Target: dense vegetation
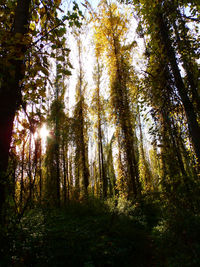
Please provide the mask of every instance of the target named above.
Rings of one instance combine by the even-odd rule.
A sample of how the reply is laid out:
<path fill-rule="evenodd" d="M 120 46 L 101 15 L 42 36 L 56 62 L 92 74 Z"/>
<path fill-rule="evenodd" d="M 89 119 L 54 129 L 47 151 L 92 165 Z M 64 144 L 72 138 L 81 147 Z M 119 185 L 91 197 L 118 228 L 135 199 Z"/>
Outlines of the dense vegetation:
<path fill-rule="evenodd" d="M 0 266 L 200 266 L 200 129 L 199 28 L 200 6 L 197 0 L 171 0 L 83 1 L 83 3 L 57 0 L 52 1 L 28 0 L 1 0 L 0 7 Z"/>

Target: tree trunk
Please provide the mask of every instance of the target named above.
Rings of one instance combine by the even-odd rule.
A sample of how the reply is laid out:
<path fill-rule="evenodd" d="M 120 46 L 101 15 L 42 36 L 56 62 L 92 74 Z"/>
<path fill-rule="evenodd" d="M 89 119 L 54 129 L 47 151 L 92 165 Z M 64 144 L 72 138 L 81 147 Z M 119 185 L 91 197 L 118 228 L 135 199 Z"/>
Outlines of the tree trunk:
<path fill-rule="evenodd" d="M 98 74 L 97 89 L 97 93 L 98 117 L 98 152 L 99 168 L 100 182 L 102 185 L 102 193 L 103 198 L 107 198 L 107 180 L 104 165 L 104 160 L 103 149 L 102 138 L 101 121 L 101 116 L 100 99 L 100 88 L 99 90 L 100 84 L 100 70 L 99 61 L 98 64 Z"/>
<path fill-rule="evenodd" d="M 73 181 L 72 166 L 72 157 L 70 154 L 69 159 L 69 181 L 68 194 L 70 198 L 70 193 L 72 196 L 73 186 Z"/>
<path fill-rule="evenodd" d="M 25 145 L 26 144 L 25 139 L 23 144 L 22 151 L 22 157 L 21 168 L 21 172 L 20 187 L 20 207 L 22 211 L 23 199 L 24 183 L 24 161 Z"/>
<path fill-rule="evenodd" d="M 173 47 L 172 44 L 166 22 L 165 22 L 163 17 L 162 14 L 158 14 L 157 18 L 158 20 L 157 21 L 159 26 L 161 38 L 167 53 L 168 58 L 170 63 L 176 86 L 182 101 L 184 108 L 187 120 L 190 135 L 193 146 L 197 159 L 200 160 L 200 128 L 197 121 L 197 118 L 194 107 L 191 101 L 190 100 L 182 78 L 180 72 L 177 62 L 175 52 Z"/>
<path fill-rule="evenodd" d="M 63 140 L 63 144 L 62 147 L 63 145 L 62 151 L 63 149 L 63 156 L 62 154 L 63 158 L 63 188 L 64 186 L 63 193 L 64 203 L 66 206 L 67 198 L 69 202 L 69 180 L 68 165 L 69 165 L 68 162 L 68 157 L 67 159 L 68 151 L 68 147 L 66 147 L 66 152 L 65 149 L 64 141 Z"/>
<path fill-rule="evenodd" d="M 32 176 L 33 167 L 31 165 L 31 161 L 32 161 L 31 157 L 32 151 L 32 134 L 30 130 L 29 144 L 29 148 L 28 161 L 28 174 L 27 172 L 29 179 L 29 199 L 31 202 L 32 198 L 32 189 L 33 189 L 32 185 L 33 181 Z"/>
<path fill-rule="evenodd" d="M 145 169 L 144 172 L 144 176 L 142 177 L 140 177 L 140 179 L 143 178 L 144 180 L 144 184 L 147 189 L 152 185 L 152 175 L 149 167 L 148 164 L 145 153 L 144 147 L 142 128 L 140 115 L 140 111 L 138 109 L 138 122 L 140 138 L 140 156 L 142 160 L 143 168 Z"/>
<path fill-rule="evenodd" d="M 41 205 L 42 202 L 42 146 L 41 137 L 39 140 L 39 201 Z"/>
<path fill-rule="evenodd" d="M 187 76 L 188 85 L 190 86 L 190 90 L 192 95 L 192 100 L 193 104 L 195 104 L 197 112 L 200 116 L 200 98 L 198 94 L 198 77 L 199 72 L 196 68 L 196 71 L 198 71 L 198 74 L 195 75 L 195 63 L 197 66 L 197 64 L 191 54 L 191 51 L 193 51 L 193 48 L 191 47 L 191 43 L 188 39 L 187 30 L 185 23 L 179 9 L 176 7 L 174 7 L 174 12 L 176 12 L 178 16 L 180 22 L 180 26 L 182 30 L 181 32 L 180 32 L 178 27 L 175 22 L 174 20 L 173 23 L 173 27 L 175 32 L 178 51 L 180 53 L 182 62 L 183 62 L 183 68 L 185 69 Z M 185 52 L 187 51 L 188 53 Z"/>
<path fill-rule="evenodd" d="M 57 139 L 56 142 L 55 147 L 56 167 L 56 196 L 57 200 L 56 198 L 56 203 L 59 208 L 60 204 L 60 168 L 59 153 L 59 144 Z"/>
<path fill-rule="evenodd" d="M 0 216 L 1 222 L 3 219 L 3 207 L 5 202 L 6 196 L 6 186 L 8 182 L 8 178 L 6 174 L 8 163 L 9 152 L 10 146 L 13 127 L 13 123 L 16 111 L 21 102 L 21 89 L 19 83 L 24 77 L 24 61 L 16 59 L 17 55 L 13 55 L 12 59 L 9 59 L 10 54 L 8 52 L 8 58 L 3 58 L 0 64 L 0 68 L 2 69 L 3 78 L 1 83 L 0 92 L 0 152 L 1 150 L 0 157 Z M 15 15 L 13 35 L 15 38 L 17 33 L 19 33 L 23 36 L 27 32 L 28 28 L 29 10 L 31 0 L 18 0 Z M 24 44 L 19 42 L 17 45 L 22 55 L 24 55 L 26 51 L 26 47 Z M 11 44 L 11 49 L 17 52 Z"/>

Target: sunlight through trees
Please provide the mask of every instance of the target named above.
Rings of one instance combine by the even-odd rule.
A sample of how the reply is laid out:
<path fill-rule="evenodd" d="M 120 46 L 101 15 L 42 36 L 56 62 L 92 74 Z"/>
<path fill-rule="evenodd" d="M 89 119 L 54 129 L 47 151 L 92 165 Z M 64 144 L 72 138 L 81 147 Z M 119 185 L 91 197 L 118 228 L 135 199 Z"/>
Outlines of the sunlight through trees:
<path fill-rule="evenodd" d="M 16 226 L 31 209 L 48 207 L 59 209 L 68 207 L 72 203 L 90 203 L 91 198 L 108 205 L 112 220 L 121 213 L 131 216 L 153 235 L 159 231 L 166 234 L 177 233 L 173 228 L 173 214 L 179 222 L 188 214 L 189 218 L 199 218 L 200 162 L 200 93 L 199 70 L 199 46 L 200 32 L 199 19 L 200 13 L 198 1 L 159 0 L 120 0 L 78 1 L 2 0 L 0 4 L 0 228 L 6 234 L 5 226 L 16 219 Z M 182 240 L 190 247 L 196 263 L 200 257 L 193 235 L 188 228 Z M 155 218 L 160 218 L 160 223 L 151 221 L 151 211 L 156 213 Z M 81 266 L 104 266 L 87 263 Z M 164 266 L 172 266 L 168 260 Z"/>

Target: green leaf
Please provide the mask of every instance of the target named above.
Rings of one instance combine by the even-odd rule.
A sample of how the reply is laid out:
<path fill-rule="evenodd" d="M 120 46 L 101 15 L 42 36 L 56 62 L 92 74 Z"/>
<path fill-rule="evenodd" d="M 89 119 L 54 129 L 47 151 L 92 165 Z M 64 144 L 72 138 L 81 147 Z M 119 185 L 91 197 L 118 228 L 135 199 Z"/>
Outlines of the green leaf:
<path fill-rule="evenodd" d="M 22 142 L 22 141 L 23 140 L 19 139 L 15 141 L 15 143 L 18 147 Z"/>
<path fill-rule="evenodd" d="M 41 65 L 40 69 L 47 77 L 49 74 L 48 69 L 42 66 Z"/>
<path fill-rule="evenodd" d="M 52 49 L 56 49 L 57 47 L 54 43 L 51 47 Z"/>
<path fill-rule="evenodd" d="M 57 59 L 59 61 L 65 61 L 65 57 L 63 56 L 58 56 Z"/>
<path fill-rule="evenodd" d="M 72 74 L 71 71 L 70 71 L 66 69 L 67 70 L 62 70 L 62 73 L 69 76 L 70 75 Z"/>

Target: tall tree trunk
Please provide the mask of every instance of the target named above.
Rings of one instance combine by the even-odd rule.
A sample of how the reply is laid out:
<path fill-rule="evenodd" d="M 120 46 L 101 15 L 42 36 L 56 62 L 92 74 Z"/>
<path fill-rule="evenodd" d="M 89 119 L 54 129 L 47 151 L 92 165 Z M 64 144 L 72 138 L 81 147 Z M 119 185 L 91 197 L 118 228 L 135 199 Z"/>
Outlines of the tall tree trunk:
<path fill-rule="evenodd" d="M 102 188 L 102 194 L 103 198 L 107 198 L 107 180 L 104 165 L 104 159 L 103 148 L 102 139 L 101 120 L 101 116 L 100 97 L 100 67 L 98 59 L 97 61 L 97 106 L 98 112 L 97 116 L 98 122 L 98 153 L 99 169 L 100 181 Z"/>
<path fill-rule="evenodd" d="M 66 205 L 67 195 L 67 189 L 66 174 L 66 164 L 64 152 L 63 150 L 63 193 L 64 205 Z"/>
<path fill-rule="evenodd" d="M 69 202 L 69 186 L 70 188 L 69 180 L 68 165 L 69 165 L 68 162 L 68 157 L 67 159 L 68 151 L 68 147 L 66 147 L 66 151 L 65 152 L 64 142 L 63 140 L 63 156 L 62 154 L 63 158 L 63 188 L 64 186 L 63 193 L 64 202 L 65 206 L 68 199 Z"/>
<path fill-rule="evenodd" d="M 69 181 L 68 194 L 70 198 L 70 193 L 72 196 L 73 186 L 73 181 L 72 166 L 72 157 L 73 156 L 69 155 Z"/>
<path fill-rule="evenodd" d="M 78 198 L 80 197 L 80 161 L 78 151 L 76 151 L 75 162 L 75 197 Z"/>
<path fill-rule="evenodd" d="M 56 166 L 56 196 L 57 200 L 56 198 L 56 203 L 58 206 L 59 208 L 60 204 L 60 168 L 59 153 L 59 147 L 58 140 L 56 140 L 55 148 Z"/>
<path fill-rule="evenodd" d="M 101 166 L 102 174 L 103 190 L 103 198 L 107 198 L 107 179 L 105 171 L 104 162 L 104 157 L 103 148 L 102 139 L 101 128 L 99 129 L 100 133 L 99 131 L 100 135 L 99 137 L 100 145 L 99 143 L 100 152 Z"/>
<path fill-rule="evenodd" d="M 67 187 L 67 198 L 68 202 L 70 198 L 70 185 L 69 172 L 68 173 L 69 167 L 69 160 L 67 155 L 66 162 L 66 173 Z M 68 153 L 67 154 L 68 156 Z"/>
<path fill-rule="evenodd" d="M 41 138 L 39 138 L 39 171 L 38 169 L 39 173 L 39 201 L 41 205 L 42 202 L 42 145 Z"/>
<path fill-rule="evenodd" d="M 116 63 L 116 79 L 115 84 L 113 89 L 114 89 L 116 96 L 116 100 L 115 107 L 118 114 L 118 118 L 119 122 L 123 135 L 126 161 L 127 161 L 127 171 L 129 187 L 128 189 L 129 191 L 128 193 L 129 197 L 133 194 L 135 197 L 141 193 L 141 188 L 139 180 L 138 163 L 135 156 L 134 145 L 133 130 L 131 122 L 131 116 L 127 89 L 126 84 L 126 75 L 123 69 L 123 59 L 120 54 L 118 50 L 118 46 L 117 41 L 113 34 L 113 41 L 114 51 Z"/>
<path fill-rule="evenodd" d="M 5 202 L 6 196 L 6 188 L 8 181 L 7 175 L 6 173 L 8 165 L 8 160 L 14 119 L 16 111 L 21 102 L 21 89 L 19 83 L 24 77 L 24 61 L 15 59 L 18 55 L 14 55 L 12 59 L 9 59 L 10 54 L 8 54 L 8 58 L 1 59 L 0 67 L 2 70 L 3 78 L 0 87 L 0 152 L 1 150 L 0 157 L 0 219 L 3 223 L 3 207 Z M 17 3 L 13 28 L 13 35 L 17 40 L 17 33 L 21 33 L 21 39 L 28 30 L 29 10 L 31 0 L 18 0 Z M 15 51 L 19 49 L 19 50 L 23 56 L 26 51 L 26 46 L 22 43 L 18 42 L 17 49 L 11 45 L 10 49 Z"/>
<path fill-rule="evenodd" d="M 174 49 L 172 45 L 171 38 L 170 40 L 169 30 L 165 21 L 162 14 L 158 12 L 157 18 L 157 22 L 159 26 L 161 38 L 167 53 L 172 72 L 174 77 L 175 83 L 183 104 L 187 120 L 190 135 L 193 146 L 197 159 L 200 160 L 200 129 L 199 125 L 197 121 L 197 118 L 194 107 L 192 103 L 189 98 L 185 85 L 181 76 L 180 71 L 178 66 Z"/>
<path fill-rule="evenodd" d="M 98 136 L 98 160 L 99 172 L 99 176 L 100 190 L 100 198 L 104 197 L 103 196 L 103 189 L 101 188 L 103 188 L 102 184 L 103 186 L 102 170 L 101 165 L 101 160 L 100 145 L 100 141 Z"/>
<path fill-rule="evenodd" d="M 138 109 L 138 122 L 140 138 L 140 155 L 142 162 L 143 166 L 141 167 L 145 169 L 144 170 L 143 177 L 140 177 L 140 179 L 143 178 L 145 187 L 148 189 L 152 184 L 152 175 L 149 167 L 148 164 L 145 153 L 143 141 L 142 125 L 141 123 L 140 112 Z"/>
<path fill-rule="evenodd" d="M 107 171 L 107 175 L 109 178 L 110 183 L 109 185 L 110 193 L 111 197 L 112 195 L 116 195 L 117 194 L 116 183 L 116 178 L 115 173 L 113 160 L 112 147 L 112 142 L 113 138 L 112 138 L 109 145 L 108 149 L 107 160 L 107 165 L 106 163 L 107 169 L 106 167 Z"/>
<path fill-rule="evenodd" d="M 21 171 L 20 186 L 20 209 L 22 210 L 23 203 L 23 199 L 24 183 L 24 161 L 25 145 L 26 143 L 24 139 L 24 142 L 22 146 L 22 156 L 21 167 Z"/>
<path fill-rule="evenodd" d="M 187 28 L 182 16 L 178 7 L 174 7 L 174 12 L 176 12 L 178 16 L 181 30 L 181 32 L 180 32 L 178 27 L 174 20 L 173 22 L 173 26 L 175 33 L 176 37 L 176 41 L 178 49 L 179 54 L 180 52 L 182 63 L 183 61 L 183 68 L 185 69 L 187 77 L 188 85 L 189 85 L 192 96 L 192 100 L 193 104 L 195 104 L 197 112 L 200 116 L 200 97 L 198 93 L 198 81 L 199 73 L 198 66 L 196 66 L 196 76 L 195 73 L 195 65 L 198 65 L 197 64 L 194 59 L 191 55 L 191 51 L 193 51 L 193 48 L 191 47 L 191 43 L 188 39 Z"/>
<path fill-rule="evenodd" d="M 61 180 L 60 175 L 60 120 L 59 113 L 60 109 L 59 104 L 59 96 L 58 71 L 58 67 L 56 69 L 56 75 L 55 88 L 56 90 L 55 95 L 56 107 L 55 105 L 56 110 L 55 119 L 55 151 L 56 169 L 56 204 L 59 208 L 60 204 L 61 197 L 60 194 L 60 184 Z M 58 48 L 56 51 L 56 57 L 58 57 Z M 56 59 L 56 61 L 57 67 L 58 65 L 58 63 Z"/>
<path fill-rule="evenodd" d="M 12 189 L 11 187 L 12 196 L 15 203 L 16 186 L 17 176 L 17 171 L 18 161 L 16 155 L 16 149 L 15 147 L 12 153 Z"/>
<path fill-rule="evenodd" d="M 77 142 L 78 140 L 77 146 L 79 146 L 79 149 L 80 157 L 79 157 L 81 165 L 82 181 L 82 185 L 85 197 L 87 197 L 88 194 L 89 176 L 88 159 L 88 158 L 85 139 L 84 134 L 84 128 L 85 124 L 84 117 L 84 95 L 83 97 L 84 83 L 83 78 L 84 76 L 82 67 L 82 63 L 81 59 L 82 51 L 80 36 L 78 36 L 77 42 L 78 48 L 79 68 L 79 82 L 78 86 L 79 100 L 78 115 L 77 113 L 78 119 L 78 125 L 79 129 L 77 129 Z"/>
<path fill-rule="evenodd" d="M 80 144 L 81 161 L 83 170 L 83 179 L 84 193 L 86 197 L 88 193 L 87 190 L 89 183 L 89 172 L 87 164 L 86 153 L 86 147 L 84 137 L 83 120 L 83 111 L 81 106 L 81 110 L 80 119 L 81 119 L 80 126 Z"/>
<path fill-rule="evenodd" d="M 32 185 L 33 181 L 32 180 L 32 175 L 33 167 L 31 165 L 32 161 L 31 157 L 32 151 L 32 134 L 30 130 L 29 144 L 29 148 L 28 161 L 28 170 L 29 186 L 29 199 L 31 202 L 32 198 L 32 188 L 33 190 Z"/>

